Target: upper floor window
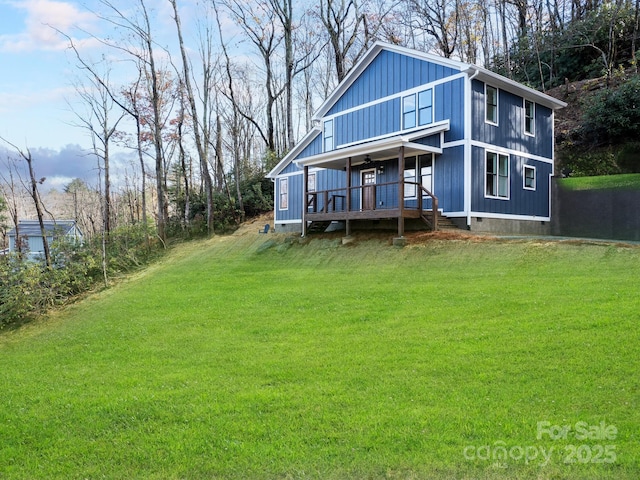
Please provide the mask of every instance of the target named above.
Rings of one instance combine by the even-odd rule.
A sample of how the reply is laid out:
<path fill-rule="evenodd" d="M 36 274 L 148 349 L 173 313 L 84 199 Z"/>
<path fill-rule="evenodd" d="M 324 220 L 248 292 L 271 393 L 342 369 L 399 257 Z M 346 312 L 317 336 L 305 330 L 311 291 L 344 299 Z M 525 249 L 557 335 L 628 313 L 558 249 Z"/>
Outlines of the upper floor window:
<path fill-rule="evenodd" d="M 509 198 L 509 156 L 492 152 L 486 152 L 485 185 L 485 195 L 488 197 L 505 198 Z"/>
<path fill-rule="evenodd" d="M 279 180 L 279 210 L 288 210 L 288 178 L 284 177 Z"/>
<path fill-rule="evenodd" d="M 333 120 L 328 120 L 324 122 L 323 134 L 324 150 L 326 152 L 334 150 L 334 135 Z"/>
<path fill-rule="evenodd" d="M 533 135 L 535 134 L 535 103 L 531 101 L 524 99 L 524 130 L 526 134 Z"/>
<path fill-rule="evenodd" d="M 418 123 L 420 126 L 429 124 L 433 122 L 433 98 L 432 89 L 429 89 L 418 93 Z"/>
<path fill-rule="evenodd" d="M 402 127 L 404 130 L 433 123 L 433 89 L 428 89 L 415 94 L 407 95 L 402 98 Z"/>
<path fill-rule="evenodd" d="M 403 129 L 415 128 L 416 124 L 416 98 L 415 94 L 405 96 L 402 100 L 403 124 Z"/>
<path fill-rule="evenodd" d="M 523 181 L 523 185 L 524 189 L 529 190 L 536 190 L 536 170 L 534 166 L 526 165 L 524 167 Z"/>
<path fill-rule="evenodd" d="M 498 125 L 498 92 L 497 88 L 487 85 L 485 87 L 485 118 L 486 122 Z"/>

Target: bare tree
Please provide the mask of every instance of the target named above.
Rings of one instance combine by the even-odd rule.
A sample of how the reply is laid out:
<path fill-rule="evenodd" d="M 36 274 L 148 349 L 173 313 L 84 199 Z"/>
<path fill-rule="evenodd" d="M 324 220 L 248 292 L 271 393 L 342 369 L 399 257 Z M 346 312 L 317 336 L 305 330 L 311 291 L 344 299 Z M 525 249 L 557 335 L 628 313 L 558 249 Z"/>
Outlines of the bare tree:
<path fill-rule="evenodd" d="M 102 39 L 91 35 L 95 40 L 112 49 L 133 58 L 142 78 L 147 81 L 151 106 L 152 118 L 150 125 L 152 132 L 152 141 L 155 152 L 155 163 L 157 198 L 157 233 L 162 242 L 166 243 L 166 229 L 169 216 L 162 129 L 164 125 L 162 111 L 163 101 L 161 83 L 162 79 L 156 60 L 155 45 L 151 27 L 151 20 L 144 0 L 134 0 L 133 4 L 137 8 L 136 15 L 121 11 L 118 7 L 108 0 L 99 0 L 100 4 L 105 7 L 109 14 L 95 14 L 101 19 L 107 22 L 116 29 L 124 32 L 123 38 L 121 42 Z M 70 46 L 74 51 L 81 67 L 94 74 L 95 79 L 103 85 L 113 101 L 124 110 L 135 118 L 137 113 L 126 105 L 95 72 L 89 62 L 83 59 L 71 38 L 67 34 L 55 29 L 69 40 Z M 133 38 L 133 45 L 127 40 Z"/>
<path fill-rule="evenodd" d="M 110 156 L 110 148 L 114 135 L 117 131 L 118 125 L 125 115 L 121 110 L 117 113 L 112 123 L 110 119 L 115 105 L 110 94 L 112 90 L 109 84 L 109 71 L 100 76 L 91 73 L 88 77 L 90 83 L 88 87 L 77 86 L 77 92 L 87 108 L 87 114 L 75 113 L 81 125 L 89 131 L 91 138 L 94 154 L 102 163 L 101 167 L 104 171 L 103 207 L 104 215 L 103 223 L 105 234 L 108 237 L 112 228 L 113 219 L 112 208 L 111 181 Z M 95 72 L 95 68 L 90 71 Z"/>
<path fill-rule="evenodd" d="M 14 172 L 15 168 L 14 161 L 10 158 L 8 156 L 4 162 L 7 172 L 6 176 L 0 172 L 0 178 L 3 182 L 0 186 L 0 190 L 5 200 L 5 205 L 8 210 L 13 225 L 15 230 L 15 247 L 19 257 L 22 257 L 22 244 L 20 235 L 19 214 L 19 210 L 17 198 L 17 184 L 14 178 Z"/>
<path fill-rule="evenodd" d="M 407 6 L 413 13 L 413 27 L 424 32 L 435 40 L 436 46 L 440 53 L 446 58 L 450 58 L 453 54 L 457 45 L 459 33 L 458 10 L 459 10 L 460 0 L 455 0 L 451 2 L 447 0 L 407 0 Z"/>
<path fill-rule="evenodd" d="M 194 89 L 192 89 L 190 63 L 186 51 L 182 34 L 182 29 L 176 0 L 170 0 L 173 7 L 174 15 L 183 67 L 182 81 L 184 82 L 184 92 L 187 98 L 193 124 L 193 130 L 197 152 L 200 163 L 200 174 L 204 182 L 207 201 L 207 229 L 209 234 L 213 233 L 214 221 L 213 190 L 213 184 L 208 165 L 209 132 L 208 123 L 208 111 L 209 107 L 208 94 L 210 88 L 209 81 L 211 73 L 211 37 L 208 36 L 209 43 L 203 52 L 205 72 L 205 85 L 203 89 L 204 94 L 202 123 L 200 122 L 195 100 Z M 201 138 L 203 133 L 206 138 Z"/>
<path fill-rule="evenodd" d="M 40 227 L 46 266 L 51 269 L 52 264 L 49 244 L 47 240 L 47 232 L 44 223 L 44 209 L 37 185 L 44 183 L 45 179 L 46 178 L 36 179 L 32 155 L 29 149 L 23 150 L 18 147 L 4 138 L 0 137 L 0 140 L 2 140 L 15 149 L 21 158 L 26 162 L 29 175 L 29 181 L 28 190 L 33 201 Z"/>
<path fill-rule="evenodd" d="M 144 0 L 135 0 L 131 2 L 137 7 L 137 15 L 132 16 L 130 12 L 124 12 L 111 2 L 107 0 L 100 0 L 101 4 L 110 12 L 109 16 L 99 14 L 100 18 L 108 22 L 115 27 L 122 30 L 137 40 L 137 44 L 133 45 L 108 41 L 100 39 L 103 44 L 115 50 L 122 52 L 136 60 L 136 65 L 141 66 L 146 73 L 145 77 L 148 81 L 152 111 L 152 135 L 155 154 L 155 163 L 157 198 L 157 233 L 162 242 L 166 243 L 167 234 L 166 230 L 169 216 L 162 129 L 164 125 L 162 111 L 162 98 L 161 79 L 157 63 L 155 50 L 156 46 L 153 35 L 150 16 Z M 126 110 L 124 104 L 113 96 L 115 102 Z"/>

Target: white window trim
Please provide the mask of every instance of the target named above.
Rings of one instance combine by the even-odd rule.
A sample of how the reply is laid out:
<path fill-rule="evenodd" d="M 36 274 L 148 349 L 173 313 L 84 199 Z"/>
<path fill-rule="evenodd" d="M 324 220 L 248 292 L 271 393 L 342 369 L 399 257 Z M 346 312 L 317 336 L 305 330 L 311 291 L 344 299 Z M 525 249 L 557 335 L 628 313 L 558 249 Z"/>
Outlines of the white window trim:
<path fill-rule="evenodd" d="M 523 128 L 524 134 L 528 136 L 535 137 L 536 130 L 535 126 L 536 122 L 536 118 L 537 106 L 536 102 L 523 98 Z M 526 126 L 527 116 L 527 112 L 526 105 L 528 101 L 533 105 L 532 128 L 531 132 L 527 131 Z"/>
<path fill-rule="evenodd" d="M 537 178 L 537 174 L 536 167 L 532 165 L 523 165 L 523 189 L 531 191 L 535 191 L 536 190 Z M 530 169 L 534 171 L 533 178 L 533 187 L 527 187 L 526 184 L 526 172 L 525 174 L 526 169 Z"/>
<path fill-rule="evenodd" d="M 322 139 L 323 145 L 322 143 L 323 152 L 329 152 L 335 150 L 336 146 L 335 141 L 335 122 L 333 117 L 324 121 L 323 124 Z M 325 136 L 327 129 L 327 124 L 330 124 L 331 135 L 330 137 Z M 330 138 L 331 140 L 331 148 L 327 149 L 327 139 Z"/>
<path fill-rule="evenodd" d="M 407 94 L 402 96 L 400 104 L 401 112 L 401 131 L 404 131 L 416 129 L 418 126 L 418 112 L 417 97 L 417 93 L 413 93 Z M 413 113 L 414 121 L 414 125 L 409 127 L 405 126 L 405 113 L 404 109 L 405 105 L 405 99 L 409 98 L 413 96 L 414 108 Z"/>
<path fill-rule="evenodd" d="M 278 209 L 281 211 L 287 211 L 289 204 L 289 192 L 288 183 L 289 177 L 279 178 L 278 193 Z M 286 195 L 286 207 L 282 208 L 282 200 L 283 196 L 282 189 L 283 184 L 286 184 L 286 193 L 283 195 Z"/>
<path fill-rule="evenodd" d="M 484 196 L 485 198 L 501 200 L 510 200 L 511 169 L 511 158 L 509 154 L 501 153 L 491 150 L 485 150 L 484 159 L 484 166 L 483 170 L 484 174 Z M 487 155 L 491 153 L 496 154 L 498 159 L 497 164 L 497 171 L 496 175 L 498 182 L 496 185 L 496 192 L 500 193 L 499 192 L 499 169 L 500 157 L 502 156 L 507 158 L 507 196 L 491 195 L 487 195 Z"/>
<path fill-rule="evenodd" d="M 426 88 L 416 93 L 416 115 L 417 119 L 416 124 L 419 127 L 423 127 L 434 123 L 434 88 Z M 420 123 L 420 94 L 428 92 L 430 90 L 431 103 L 429 108 L 431 109 L 431 116 L 430 120 L 426 123 Z"/>
<path fill-rule="evenodd" d="M 485 83 L 484 88 L 484 101 L 485 119 L 485 123 L 495 126 L 499 126 L 499 89 L 491 85 Z M 488 96 L 487 91 L 488 87 L 494 89 L 496 93 L 496 121 L 490 120 L 488 117 Z"/>

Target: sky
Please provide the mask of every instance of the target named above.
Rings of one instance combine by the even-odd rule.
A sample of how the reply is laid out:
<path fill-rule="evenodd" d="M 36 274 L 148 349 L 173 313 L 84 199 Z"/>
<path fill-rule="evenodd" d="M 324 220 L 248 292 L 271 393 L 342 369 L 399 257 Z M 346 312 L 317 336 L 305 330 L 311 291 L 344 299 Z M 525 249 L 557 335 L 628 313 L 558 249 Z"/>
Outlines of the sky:
<path fill-rule="evenodd" d="M 51 184 L 57 175 L 66 178 L 89 175 L 94 167 L 81 150 L 90 146 L 86 133 L 71 125 L 74 121 L 74 117 L 66 101 L 73 98 L 75 90 L 71 83 L 71 78 L 74 74 L 67 51 L 67 41 L 47 24 L 53 25 L 64 31 L 70 30 L 74 23 L 88 29 L 94 21 L 93 16 L 81 10 L 77 3 L 46 0 L 0 0 L 0 136 L 24 150 L 31 149 L 38 175 L 48 177 Z"/>
<path fill-rule="evenodd" d="M 54 29 L 60 30 L 73 38 L 83 55 L 92 56 L 100 55 L 99 42 L 82 32 L 90 32 L 97 37 L 109 36 L 106 22 L 101 22 L 91 11 L 99 11 L 99 1 L 93 0 L 0 0 L 0 136 L 24 151 L 31 151 L 38 177 L 47 177 L 46 187 L 60 189 L 74 178 L 89 180 L 96 178 L 96 160 L 86 153 L 92 148 L 87 129 L 80 128 L 76 112 L 83 112 L 82 107 L 78 106 L 75 86 L 80 78 L 73 52 L 68 49 L 68 40 Z M 156 11 L 159 25 L 151 26 L 159 32 L 175 35 L 171 6 L 167 0 L 147 0 L 148 7 Z M 183 28 L 189 23 L 189 5 L 193 6 L 194 0 L 181 0 L 178 5 L 186 5 L 185 14 L 181 13 Z M 7 149 L 15 155 L 15 150 L 0 140 L 0 173 Z M 112 1 L 116 4 L 126 5 L 131 2 Z"/>

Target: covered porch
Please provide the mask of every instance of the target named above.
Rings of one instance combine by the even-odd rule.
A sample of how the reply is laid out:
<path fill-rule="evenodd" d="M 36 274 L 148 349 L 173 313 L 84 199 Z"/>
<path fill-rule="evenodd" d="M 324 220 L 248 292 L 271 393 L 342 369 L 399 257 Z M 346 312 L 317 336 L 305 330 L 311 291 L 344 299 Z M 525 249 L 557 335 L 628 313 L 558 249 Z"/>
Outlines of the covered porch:
<path fill-rule="evenodd" d="M 366 220 L 397 219 L 397 234 L 400 239 L 405 235 L 405 219 L 421 219 L 434 230 L 438 230 L 438 198 L 414 175 L 413 179 L 405 178 L 406 162 L 408 158 L 442 153 L 441 147 L 415 142 L 413 138 L 421 138 L 415 135 L 411 137 L 403 137 L 397 136 L 344 148 L 302 159 L 297 162 L 303 169 L 303 185 L 302 236 L 306 235 L 309 224 L 317 222 L 344 221 L 347 237 L 351 235 L 353 221 Z M 314 167 L 345 171 L 346 185 L 342 188 L 316 189 L 315 181 L 309 182 L 310 169 Z M 394 176 L 397 164 L 397 178 L 390 178 L 388 174 L 382 182 L 377 174 L 387 166 L 393 166 Z M 436 134 L 448 129 L 448 122 L 443 122 L 437 129 L 431 128 L 426 131 L 417 132 L 418 135 Z M 411 192 L 411 198 L 407 199 L 407 192 Z"/>

